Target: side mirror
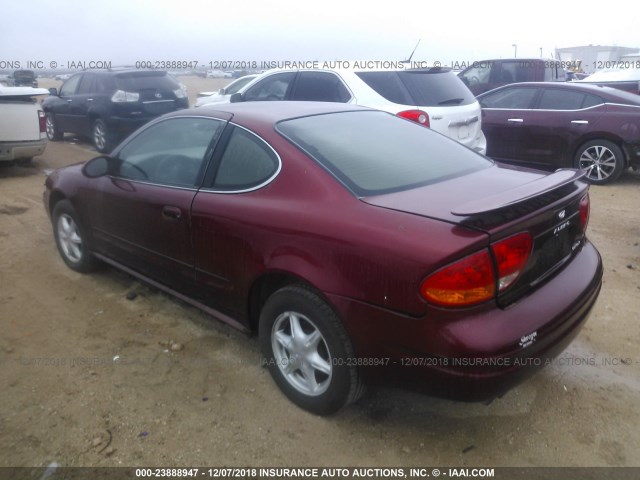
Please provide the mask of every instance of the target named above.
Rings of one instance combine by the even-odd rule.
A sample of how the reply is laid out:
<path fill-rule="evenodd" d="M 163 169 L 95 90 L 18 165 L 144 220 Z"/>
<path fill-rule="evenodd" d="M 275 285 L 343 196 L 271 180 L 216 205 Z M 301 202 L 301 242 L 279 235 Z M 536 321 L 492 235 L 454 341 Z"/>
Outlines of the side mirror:
<path fill-rule="evenodd" d="M 49 93 L 54 96 L 58 96 L 58 92 L 56 88 L 54 87 L 52 87 L 48 89 Z"/>
<path fill-rule="evenodd" d="M 90 178 L 97 178 L 106 175 L 111 172 L 111 167 L 113 160 L 110 156 L 100 156 L 90 160 L 84 165 L 83 170 L 84 175 Z"/>
<path fill-rule="evenodd" d="M 230 103 L 234 103 L 243 102 L 244 100 L 243 94 L 238 92 L 231 95 L 229 98 Z"/>
<path fill-rule="evenodd" d="M 218 94 L 223 95 L 225 94 L 225 88 L 223 87 L 224 88 L 220 88 L 218 92 Z"/>

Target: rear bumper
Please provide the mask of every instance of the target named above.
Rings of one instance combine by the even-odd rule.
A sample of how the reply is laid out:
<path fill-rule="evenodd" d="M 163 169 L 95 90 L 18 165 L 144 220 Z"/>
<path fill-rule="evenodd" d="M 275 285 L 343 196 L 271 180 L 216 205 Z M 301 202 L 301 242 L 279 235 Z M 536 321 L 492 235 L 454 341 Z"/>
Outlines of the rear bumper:
<path fill-rule="evenodd" d="M 11 161 L 30 158 L 43 153 L 46 147 L 47 141 L 45 138 L 40 140 L 17 142 L 0 142 L 0 161 Z"/>
<path fill-rule="evenodd" d="M 599 253 L 588 241 L 573 260 L 545 284 L 506 309 L 499 308 L 494 304 L 463 310 L 430 309 L 424 318 L 411 318 L 376 307 L 340 297 L 329 296 L 339 312 L 354 343 L 358 363 L 369 382 L 395 383 L 442 397 L 467 401 L 479 401 L 495 398 L 543 367 L 564 350 L 577 334 L 589 315 L 600 291 L 602 276 L 602 263 Z"/>

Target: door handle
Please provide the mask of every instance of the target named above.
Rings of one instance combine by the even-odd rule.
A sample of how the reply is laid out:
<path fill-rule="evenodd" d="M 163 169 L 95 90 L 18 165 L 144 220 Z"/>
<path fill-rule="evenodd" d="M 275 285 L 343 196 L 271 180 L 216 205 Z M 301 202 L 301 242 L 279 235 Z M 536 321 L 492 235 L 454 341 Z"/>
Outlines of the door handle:
<path fill-rule="evenodd" d="M 523 123 L 523 119 L 515 118 L 511 118 L 507 120 L 508 122 L 517 123 Z"/>
<path fill-rule="evenodd" d="M 92 102 L 95 100 L 93 98 L 89 98 L 88 97 L 87 102 Z"/>
<path fill-rule="evenodd" d="M 179 220 L 182 216 L 182 212 L 180 208 L 172 206 L 164 206 L 162 209 L 162 214 L 164 218 L 172 220 Z"/>
<path fill-rule="evenodd" d="M 586 120 L 572 120 L 571 123 L 574 124 L 587 125 L 590 123 Z"/>

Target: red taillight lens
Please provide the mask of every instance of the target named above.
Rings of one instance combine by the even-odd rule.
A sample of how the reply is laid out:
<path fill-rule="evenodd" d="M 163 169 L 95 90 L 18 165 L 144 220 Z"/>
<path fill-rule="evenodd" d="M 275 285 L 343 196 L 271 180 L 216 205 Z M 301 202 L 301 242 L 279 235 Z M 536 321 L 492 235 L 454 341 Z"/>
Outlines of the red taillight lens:
<path fill-rule="evenodd" d="M 40 133 L 42 133 L 46 132 L 46 117 L 44 112 L 40 110 L 38 110 L 39 127 Z"/>
<path fill-rule="evenodd" d="M 420 288 L 421 295 L 428 301 L 439 306 L 452 307 L 461 307 L 475 305 L 492 299 L 496 294 L 496 283 L 498 287 L 498 293 L 502 292 L 514 283 L 523 271 L 531 252 L 532 244 L 532 238 L 529 233 L 524 232 L 495 243 L 490 246 L 495 262 L 495 267 L 488 250 L 484 250 L 464 258 L 435 272 L 423 281 Z"/>
<path fill-rule="evenodd" d="M 495 259 L 498 272 L 498 291 L 502 292 L 515 282 L 524 268 L 530 255 L 532 243 L 532 239 L 530 234 L 525 232 L 518 234 L 496 243 L 491 246 L 492 251 Z"/>
<path fill-rule="evenodd" d="M 495 292 L 495 281 L 494 270 L 491 259 L 487 250 L 483 250 L 439 270 L 424 280 L 420 288 L 420 292 L 425 299 L 437 305 L 452 307 L 458 307 L 474 305 L 491 299 Z"/>
<path fill-rule="evenodd" d="M 428 115 L 426 112 L 419 110 L 409 110 L 403 111 L 398 113 L 397 115 L 403 118 L 405 118 L 413 121 L 427 127 L 430 127 L 430 120 Z"/>
<path fill-rule="evenodd" d="M 588 223 L 590 214 L 590 199 L 587 193 L 580 201 L 579 207 L 581 232 L 585 234 Z"/>

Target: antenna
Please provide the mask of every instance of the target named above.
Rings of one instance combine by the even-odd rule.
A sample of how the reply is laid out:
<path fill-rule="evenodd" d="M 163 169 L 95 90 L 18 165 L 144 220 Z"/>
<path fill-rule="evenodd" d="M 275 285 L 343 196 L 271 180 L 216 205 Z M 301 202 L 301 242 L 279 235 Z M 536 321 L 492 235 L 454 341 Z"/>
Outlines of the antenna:
<path fill-rule="evenodd" d="M 411 60 L 421 41 L 421 39 L 419 39 L 410 56 L 406 60 L 402 60 L 401 63 L 410 63 Z"/>

